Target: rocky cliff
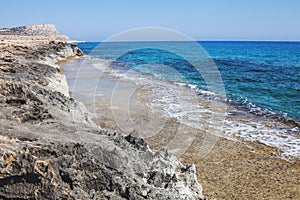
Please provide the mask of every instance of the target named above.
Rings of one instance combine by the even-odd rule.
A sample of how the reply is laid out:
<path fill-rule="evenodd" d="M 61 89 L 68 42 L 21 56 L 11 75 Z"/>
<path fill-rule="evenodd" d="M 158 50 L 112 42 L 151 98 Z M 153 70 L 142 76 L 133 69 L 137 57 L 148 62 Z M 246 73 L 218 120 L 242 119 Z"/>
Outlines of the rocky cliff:
<path fill-rule="evenodd" d="M 194 165 L 183 166 L 176 157 L 169 153 L 167 149 L 163 149 L 157 152 L 152 152 L 142 138 L 136 137 L 135 133 L 125 136 L 113 131 L 102 129 L 92 122 L 88 113 L 83 104 L 69 97 L 66 79 L 56 62 L 74 55 L 72 49 L 65 43 L 65 39 L 51 35 L 51 31 L 56 34 L 55 27 L 50 25 L 4 29 L 0 33 L 0 133 L 0 198 L 5 199 L 203 199 L 201 186 L 196 179 Z M 41 30 L 45 26 L 48 36 Z M 20 37 L 27 34 L 31 37 Z"/>
<path fill-rule="evenodd" d="M 4 35 L 9 36 L 24 36 L 45 37 L 57 40 L 64 41 L 68 41 L 69 39 L 67 36 L 63 35 L 58 32 L 57 31 L 55 26 L 51 24 L 39 24 L 41 25 L 24 26 L 9 28 L 4 28 L 0 29 L 0 33 L 2 36 L 3 37 Z"/>

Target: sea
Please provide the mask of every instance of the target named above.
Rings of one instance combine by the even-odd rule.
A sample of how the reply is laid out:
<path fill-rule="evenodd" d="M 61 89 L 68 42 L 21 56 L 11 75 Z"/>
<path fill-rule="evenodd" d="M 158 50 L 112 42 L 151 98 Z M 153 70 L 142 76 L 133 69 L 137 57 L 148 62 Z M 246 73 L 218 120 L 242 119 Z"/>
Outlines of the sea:
<path fill-rule="evenodd" d="M 195 108 L 186 107 L 182 104 L 190 104 L 187 97 L 176 107 L 175 96 L 166 89 L 154 86 L 157 83 L 165 82 L 169 84 L 187 88 L 200 98 L 220 102 L 231 107 L 224 116 L 232 116 L 239 112 L 246 113 L 249 117 L 239 121 L 239 117 L 225 118 L 225 127 L 223 132 L 228 135 L 234 135 L 252 141 L 259 141 L 271 146 L 279 147 L 285 156 L 294 156 L 300 158 L 300 42 L 265 42 L 227 41 L 173 42 L 110 42 L 106 43 L 94 42 L 78 43 L 78 47 L 91 59 L 100 61 L 107 60 L 112 74 L 126 79 L 146 80 L 154 95 L 157 94 L 157 99 L 153 100 L 152 104 L 162 104 L 167 116 L 196 123 L 194 119 L 206 116 L 200 111 L 195 113 Z M 203 107 L 197 108 L 203 111 Z M 178 106 L 182 114 L 180 115 Z M 181 111 L 186 109 L 185 113 Z M 269 125 L 273 123 L 277 125 Z"/>

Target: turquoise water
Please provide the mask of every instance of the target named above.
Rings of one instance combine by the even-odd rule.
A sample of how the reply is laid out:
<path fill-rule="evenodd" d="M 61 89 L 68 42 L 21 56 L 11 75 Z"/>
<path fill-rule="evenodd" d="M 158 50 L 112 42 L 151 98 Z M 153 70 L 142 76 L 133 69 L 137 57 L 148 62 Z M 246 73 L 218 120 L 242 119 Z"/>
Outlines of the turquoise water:
<path fill-rule="evenodd" d="M 231 99 L 247 107 L 256 108 L 256 113 L 269 113 L 270 110 L 274 115 L 278 114 L 300 120 L 300 43 L 294 42 L 198 42 L 212 59 L 219 70 L 226 90 L 226 95 Z M 123 43 L 106 43 L 105 48 L 95 48 L 101 43 L 79 43 L 78 45 L 85 53 L 97 58 L 106 59 L 113 59 L 117 57 L 112 66 L 125 71 L 131 69 L 133 69 L 148 76 L 174 81 L 181 82 L 179 76 L 184 77 L 186 82 L 202 89 L 207 89 L 205 82 L 198 71 L 193 66 L 189 61 L 197 62 L 206 57 L 195 55 L 195 50 L 191 42 L 156 42 L 156 48 L 144 48 L 148 44 L 144 42 L 125 42 Z M 166 50 L 166 46 L 179 49 L 186 55 L 191 55 L 188 59 Z M 161 65 L 168 66 L 173 70 L 168 70 Z M 136 49 L 131 51 L 126 51 L 126 49 Z M 121 52 L 127 52 L 119 56 Z M 200 62 L 205 64 L 206 60 Z"/>

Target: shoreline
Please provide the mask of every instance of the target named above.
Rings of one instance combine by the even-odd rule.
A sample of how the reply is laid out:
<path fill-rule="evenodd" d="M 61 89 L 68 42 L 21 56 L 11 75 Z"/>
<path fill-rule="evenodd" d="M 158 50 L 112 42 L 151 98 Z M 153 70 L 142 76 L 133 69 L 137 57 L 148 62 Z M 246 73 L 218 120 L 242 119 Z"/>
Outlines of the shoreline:
<path fill-rule="evenodd" d="M 155 87 L 170 88 L 175 91 L 180 90 L 180 92 L 173 93 L 176 95 L 189 95 L 189 100 L 201 106 L 192 107 L 193 113 L 203 105 L 205 106 L 200 109 L 204 109 L 206 113 L 211 111 L 211 101 L 215 101 L 217 104 L 221 104 L 226 115 L 222 118 L 226 124 L 221 133 L 217 133 L 218 136 L 233 140 L 257 141 L 271 147 L 275 147 L 281 150 L 283 159 L 300 159 L 300 155 L 297 149 L 292 149 L 297 147 L 296 141 L 300 139 L 299 130 L 299 124 L 289 118 L 282 119 L 282 117 L 277 117 L 261 115 L 258 113 L 249 112 L 249 109 L 243 108 L 247 106 L 245 105 L 241 108 L 240 104 L 238 103 L 224 101 L 222 97 L 202 91 L 195 90 L 185 84 L 180 84 L 175 82 L 149 78 L 143 76 L 126 74 L 125 75 L 108 67 L 109 60 L 101 60 L 88 57 L 84 57 L 77 61 L 76 60 L 70 64 L 76 66 L 71 73 L 79 73 L 76 78 L 89 80 L 89 75 L 85 76 L 86 71 L 82 69 L 88 65 L 88 69 L 95 70 L 91 76 L 97 80 L 90 83 L 84 81 L 85 87 L 91 88 L 91 96 L 93 101 L 101 101 L 96 98 L 93 93 L 103 93 L 100 83 L 103 79 L 109 79 L 111 83 L 108 87 L 112 90 L 116 90 L 118 82 L 125 82 L 135 84 L 130 88 L 124 88 L 129 91 L 140 88 L 144 88 L 145 92 L 151 94 L 146 99 L 145 103 L 149 103 L 155 107 L 165 107 L 167 102 L 161 103 L 157 106 L 152 103 L 153 99 L 159 102 L 161 98 L 165 98 L 164 94 L 158 94 L 152 91 Z M 161 115 L 167 118 L 174 118 L 184 124 L 191 124 L 187 119 L 182 121 L 174 115 L 168 115 L 167 110 L 160 110 L 158 115 Z M 72 83 L 72 87 L 77 91 L 72 91 L 72 93 L 82 93 L 79 83 Z M 109 99 L 114 95 L 106 92 L 105 96 Z M 184 100 L 179 100 L 181 105 L 187 102 Z M 290 144 L 290 148 L 288 150 L 283 144 L 287 145 Z M 203 111 L 199 112 L 199 116 L 203 115 Z M 213 131 L 217 128 L 212 127 L 211 131 Z M 163 90 L 154 90 L 157 92 L 161 92 Z M 67 79 L 75 79 L 73 76 Z M 105 104 L 111 104 L 108 100 Z M 192 124 L 192 128 L 198 125 Z M 148 85 L 149 85 L 149 89 L 144 87 Z M 223 121 L 220 125 L 224 126 Z M 249 133 L 244 131 L 246 130 L 250 131 Z M 84 75 L 81 77 L 81 73 Z M 80 100 L 85 101 L 85 99 Z M 221 123 L 217 121 L 216 123 Z"/>
<path fill-rule="evenodd" d="M 278 149 L 261 143 L 241 140 L 234 141 L 223 138 L 219 138 L 216 145 L 206 157 L 201 158 L 198 153 L 206 133 L 198 130 L 196 137 L 188 149 L 180 156 L 180 160 L 184 163 L 195 162 L 198 170 L 197 176 L 199 181 L 204 186 L 204 194 L 210 199 L 238 199 L 242 198 L 246 199 L 253 198 L 257 199 L 266 198 L 270 199 L 283 198 L 295 199 L 299 195 L 300 187 L 297 183 L 299 180 L 297 176 L 300 172 L 300 164 L 299 159 L 295 159 L 285 160 L 280 156 L 282 152 Z M 94 95 L 92 100 L 88 98 L 89 92 L 95 92 L 94 88 L 87 84 L 83 88 L 91 88 L 90 91 L 86 90 L 82 92 L 80 87 L 73 94 L 75 99 L 79 98 L 97 117 L 93 119 L 96 123 L 106 128 L 120 131 L 126 134 L 132 127 L 123 126 L 127 119 L 116 119 L 112 112 L 119 113 L 122 111 L 122 106 L 112 106 L 110 99 L 113 93 L 107 92 L 113 90 L 117 82 L 120 88 L 130 91 L 136 86 L 131 85 L 130 80 L 119 79 L 99 70 L 93 71 L 89 74 L 88 62 L 80 61 L 85 70 L 81 71 L 77 74 L 75 60 L 70 63 L 66 63 L 65 69 L 68 69 L 68 65 L 73 67 L 71 71 L 65 70 L 69 81 L 68 74 L 76 74 L 79 81 L 77 86 L 81 85 L 80 80 L 84 78 L 88 79 L 93 78 L 97 79 L 96 73 L 101 74 L 101 80 L 96 80 L 94 84 L 105 85 L 105 89 L 101 89 Z M 182 134 L 185 133 L 196 132 L 189 127 L 180 125 L 175 119 L 167 119 L 156 113 L 152 119 L 157 119 L 157 121 L 165 121 L 165 125 L 159 133 L 151 137 L 144 137 L 152 150 L 156 151 L 163 147 L 167 146 L 174 137 L 179 127 Z M 141 103 L 145 103 L 150 100 L 146 98 L 145 91 L 138 89 L 136 93 L 130 100 L 135 112 L 130 113 L 136 123 L 143 124 L 147 121 L 148 112 Z M 120 95 L 114 96 L 114 98 L 126 98 L 121 92 Z M 91 61 L 97 66 L 100 65 L 96 60 Z M 141 130 L 148 126 L 142 125 Z M 79 76 L 82 72 L 83 77 Z M 71 79 L 75 77 L 71 75 Z M 133 127 L 139 128 L 137 125 Z M 262 184 L 262 186 L 255 188 Z"/>

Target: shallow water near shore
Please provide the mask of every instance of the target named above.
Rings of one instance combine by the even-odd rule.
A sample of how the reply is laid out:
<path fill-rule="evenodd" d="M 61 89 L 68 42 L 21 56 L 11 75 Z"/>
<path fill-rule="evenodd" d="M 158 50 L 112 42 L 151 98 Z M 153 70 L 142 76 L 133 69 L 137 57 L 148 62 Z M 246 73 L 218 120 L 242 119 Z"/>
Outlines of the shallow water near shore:
<path fill-rule="evenodd" d="M 87 58 L 71 61 L 63 65 L 70 86 L 71 92 L 75 98 L 85 103 L 89 109 L 103 125 L 106 120 L 113 122 L 117 128 L 126 133 L 136 130 L 145 138 L 153 136 L 162 130 L 166 119 L 173 119 L 187 126 L 192 128 L 206 131 L 217 136 L 224 137 L 232 140 L 243 139 L 251 141 L 259 141 L 271 146 L 277 147 L 283 151 L 283 156 L 289 156 L 300 157 L 299 151 L 300 141 L 298 128 L 274 119 L 254 115 L 223 102 L 217 102 L 224 105 L 226 112 L 224 117 L 221 122 L 215 119 L 219 115 L 225 114 L 212 111 L 211 98 L 205 98 L 194 93 L 192 89 L 186 86 L 180 86 L 166 81 L 162 81 L 144 78 L 137 79 L 133 76 L 119 76 L 112 73 L 105 60 L 98 60 Z M 188 137 L 195 137 L 192 131 Z"/>
<path fill-rule="evenodd" d="M 235 101 L 243 104 L 253 112 L 263 115 L 280 115 L 283 117 L 289 117 L 299 121 L 300 117 L 300 87 L 299 82 L 300 76 L 299 72 L 300 62 L 300 42 L 198 42 L 213 60 L 220 72 L 226 89 L 226 95 Z M 128 49 L 136 49 L 117 58 L 117 62 L 114 63 L 114 68 L 121 70 L 133 69 L 145 75 L 171 81 L 178 81 L 178 73 L 172 73 L 169 71 L 164 71 L 158 63 L 169 66 L 177 71 L 185 78 L 185 82 L 193 87 L 201 89 L 205 88 L 205 82 L 201 76 L 194 70 L 192 66 L 183 59 L 163 49 L 174 48 L 184 51 L 187 56 L 189 61 L 199 62 L 199 54 L 203 52 L 198 52 L 193 42 L 124 42 L 122 43 L 80 43 L 79 45 L 87 55 L 88 53 L 95 58 L 106 59 L 112 59 L 121 52 Z M 144 48 L 148 46 L 152 46 L 157 47 L 154 49 Z M 204 55 L 203 59 L 211 59 Z"/>
<path fill-rule="evenodd" d="M 95 119 L 103 127 L 113 127 L 127 134 L 135 130 L 139 132 L 142 137 L 149 138 L 165 131 L 165 125 L 168 120 L 173 120 L 178 122 L 183 125 L 176 126 L 177 130 L 186 129 L 182 132 L 189 132 L 183 141 L 175 133 L 174 138 L 166 143 L 166 147 L 173 148 L 173 152 L 179 156 L 187 150 L 195 138 L 199 129 L 207 134 L 212 134 L 215 140 L 210 144 L 213 148 L 214 143 L 218 140 L 217 137 L 223 137 L 235 141 L 235 140 L 258 141 L 271 146 L 279 148 L 282 152 L 281 156 L 290 157 L 290 156 L 300 158 L 300 145 L 299 128 L 293 124 L 283 122 L 275 118 L 256 115 L 250 113 L 246 110 L 241 109 L 227 102 L 218 101 L 219 98 L 213 98 L 208 92 L 196 93 L 192 88 L 185 84 L 175 84 L 172 82 L 155 78 L 151 78 L 135 72 L 125 74 L 115 69 L 108 66 L 108 61 L 85 57 L 87 58 L 73 60 L 63 65 L 68 81 L 72 95 L 77 99 L 85 103 L 91 112 L 95 114 Z M 218 110 L 214 109 L 217 105 L 224 109 Z"/>

